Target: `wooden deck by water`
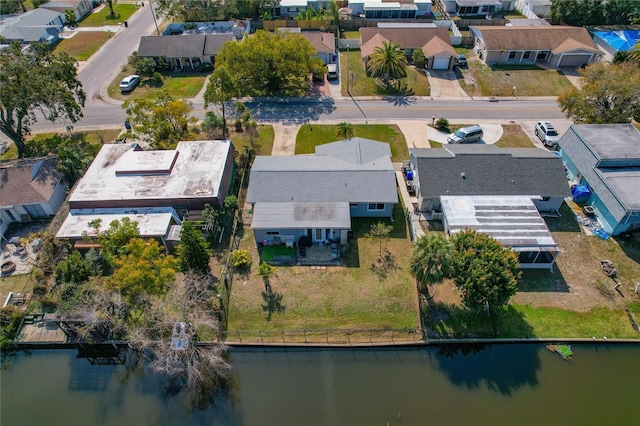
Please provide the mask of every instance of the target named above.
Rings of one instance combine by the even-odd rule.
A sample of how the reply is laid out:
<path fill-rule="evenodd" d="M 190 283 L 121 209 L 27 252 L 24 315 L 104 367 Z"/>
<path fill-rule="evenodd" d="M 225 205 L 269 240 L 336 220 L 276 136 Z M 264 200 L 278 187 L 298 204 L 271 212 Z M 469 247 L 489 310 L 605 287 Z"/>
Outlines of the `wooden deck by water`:
<path fill-rule="evenodd" d="M 49 321 L 46 315 L 35 319 L 31 324 L 26 320 L 19 335 L 16 339 L 16 343 L 41 343 L 45 344 L 60 343 L 66 343 L 68 338 L 55 322 Z"/>

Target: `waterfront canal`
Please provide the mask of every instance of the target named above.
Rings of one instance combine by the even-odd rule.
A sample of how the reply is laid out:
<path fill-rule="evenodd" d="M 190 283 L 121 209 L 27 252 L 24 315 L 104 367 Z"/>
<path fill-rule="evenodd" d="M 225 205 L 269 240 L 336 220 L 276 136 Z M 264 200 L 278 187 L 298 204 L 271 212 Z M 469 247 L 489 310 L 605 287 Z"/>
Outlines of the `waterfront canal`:
<path fill-rule="evenodd" d="M 573 360 L 566 361 L 540 344 L 501 345 L 384 349 L 312 350 L 234 349 L 231 353 L 234 377 L 230 389 L 216 394 L 204 407 L 195 408 L 181 392 L 166 387 L 162 378 L 149 373 L 133 372 L 121 365 L 92 365 L 73 350 L 40 350 L 28 355 L 20 353 L 9 362 L 1 372 L 1 425 L 24 425 L 326 425 L 428 425 L 432 424 L 479 425 L 637 425 L 640 421 L 640 344 L 573 344 Z"/>

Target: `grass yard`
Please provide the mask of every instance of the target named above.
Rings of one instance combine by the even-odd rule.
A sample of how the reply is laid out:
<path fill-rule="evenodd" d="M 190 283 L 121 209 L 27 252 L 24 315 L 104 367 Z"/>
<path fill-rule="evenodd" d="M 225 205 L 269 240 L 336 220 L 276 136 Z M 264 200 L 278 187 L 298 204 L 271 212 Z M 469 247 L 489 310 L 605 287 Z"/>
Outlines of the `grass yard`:
<path fill-rule="evenodd" d="M 478 84 L 470 84 L 468 79 L 459 79 L 461 87 L 471 96 L 514 96 L 513 86 L 516 87 L 515 96 L 557 96 L 573 86 L 569 80 L 557 70 L 543 70 L 534 65 L 513 65 L 501 64 L 490 67 L 479 61 L 468 61 L 469 68 L 463 71 L 464 75 L 469 77 Z"/>
<path fill-rule="evenodd" d="M 408 150 L 404 136 L 399 128 L 395 125 L 353 125 L 354 136 L 385 142 L 389 143 L 392 156 L 392 161 L 401 161 L 409 157 Z M 296 138 L 296 154 L 310 154 L 315 152 L 315 146 L 339 140 L 337 129 L 337 125 L 311 125 L 309 126 L 301 126 Z"/>
<path fill-rule="evenodd" d="M 439 142 L 429 139 L 428 141 L 431 148 L 443 148 L 443 144 Z"/>
<path fill-rule="evenodd" d="M 181 99 L 189 99 L 195 97 L 203 87 L 207 78 L 210 73 L 179 73 L 168 71 L 163 73 L 164 81 L 162 87 L 152 87 L 144 83 L 142 83 L 132 91 L 123 94 L 118 87 L 123 78 L 131 74 L 135 74 L 135 70 L 130 65 L 126 65 L 111 83 L 108 88 L 108 93 L 111 98 L 119 100 L 126 100 L 134 98 L 156 98 L 161 88 L 168 91 L 171 96 Z"/>
<path fill-rule="evenodd" d="M 259 258 L 249 226 L 245 228 L 241 247 L 250 251 L 253 259 L 251 270 L 243 275 L 235 274 L 231 293 L 228 330 L 231 337 L 241 330 L 252 330 L 259 342 L 258 330 L 304 330 L 388 328 L 393 329 L 415 329 L 417 325 L 417 299 L 415 283 L 408 270 L 408 264 L 411 247 L 402 208 L 398 205 L 394 212 L 394 223 L 381 219 L 394 226 L 390 240 L 382 245 L 383 257 L 379 255 L 379 244 L 363 237 L 377 219 L 353 219 L 353 239 L 349 242 L 347 251 L 341 255 L 345 266 L 328 267 L 324 269 L 312 269 L 308 266 L 277 267 L 277 274 L 270 282 L 277 303 L 268 303 L 263 282 L 256 274 Z"/>
<path fill-rule="evenodd" d="M 524 132 L 519 124 L 510 124 L 508 125 L 502 125 L 503 130 L 503 134 L 499 141 L 494 144 L 499 147 L 520 148 L 535 148 L 535 146 Z"/>
<path fill-rule="evenodd" d="M 271 155 L 274 139 L 274 133 L 273 126 L 269 125 L 258 125 L 258 136 L 255 142 L 255 155 Z M 236 152 L 245 152 L 250 146 L 250 139 L 246 132 L 241 133 L 231 132 L 230 138 L 235 148 Z"/>
<path fill-rule="evenodd" d="M 341 34 L 341 38 L 344 39 L 359 39 L 360 37 L 360 32 L 358 31 L 342 31 Z"/>
<path fill-rule="evenodd" d="M 345 52 L 340 52 L 341 58 L 340 60 L 343 65 L 341 70 L 342 94 L 347 97 L 347 79 L 350 74 L 351 78 L 349 84 L 349 91 L 354 96 L 382 96 L 386 95 L 393 96 L 426 96 L 430 95 L 430 89 L 428 78 L 423 74 L 417 71 L 412 67 L 407 67 L 407 77 L 398 80 L 398 84 L 396 87 L 384 88 L 376 84 L 375 79 L 367 76 L 363 61 L 360 55 L 360 50 Z"/>
<path fill-rule="evenodd" d="M 6 277 L 0 277 L 0 299 L 4 305 L 7 296 L 9 292 L 26 294 L 32 291 L 33 285 L 33 281 L 30 281 L 30 274 L 22 274 L 18 275 L 14 275 Z"/>
<path fill-rule="evenodd" d="M 284 245 L 277 245 L 275 246 L 265 246 L 262 248 L 261 257 L 261 261 L 268 261 L 273 260 L 277 256 L 295 256 L 297 249 L 293 247 L 287 247 Z"/>
<path fill-rule="evenodd" d="M 90 57 L 108 40 L 114 35 L 112 33 L 101 31 L 91 32 L 81 31 L 71 38 L 63 39 L 54 49 L 54 53 L 58 53 L 65 52 L 74 58 L 78 61 L 85 61 Z"/>
<path fill-rule="evenodd" d="M 133 4 L 116 4 L 114 1 L 113 8 L 117 16 L 114 18 L 108 18 L 110 11 L 109 7 L 106 5 L 98 12 L 93 13 L 88 16 L 77 25 L 80 27 L 97 27 L 120 24 L 127 20 L 137 11 L 138 7 Z"/>

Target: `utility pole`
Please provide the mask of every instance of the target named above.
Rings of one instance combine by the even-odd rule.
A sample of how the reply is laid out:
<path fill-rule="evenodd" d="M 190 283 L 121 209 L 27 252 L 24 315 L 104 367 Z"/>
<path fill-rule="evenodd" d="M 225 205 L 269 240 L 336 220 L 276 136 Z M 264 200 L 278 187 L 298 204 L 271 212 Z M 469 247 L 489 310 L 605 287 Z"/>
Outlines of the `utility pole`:
<path fill-rule="evenodd" d="M 349 49 L 350 47 L 348 42 L 347 44 L 347 53 L 346 66 L 347 70 L 346 71 L 347 89 L 347 92 L 350 96 L 349 83 L 350 78 L 349 65 Z"/>
<path fill-rule="evenodd" d="M 157 33 L 158 37 L 160 34 L 154 11 L 153 10 L 152 0 L 149 1 L 150 9 L 151 13 L 153 18 Z"/>

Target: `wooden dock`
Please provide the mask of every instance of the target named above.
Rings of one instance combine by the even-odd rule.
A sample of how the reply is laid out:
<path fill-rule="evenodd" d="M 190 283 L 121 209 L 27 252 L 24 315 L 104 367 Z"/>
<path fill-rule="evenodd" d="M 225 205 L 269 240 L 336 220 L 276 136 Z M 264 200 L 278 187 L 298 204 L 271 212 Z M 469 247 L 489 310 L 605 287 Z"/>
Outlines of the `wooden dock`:
<path fill-rule="evenodd" d="M 67 343 L 67 336 L 60 328 L 57 323 L 53 321 L 46 315 L 33 315 L 26 317 L 21 330 L 16 340 L 16 343 L 37 344 L 60 344 Z"/>

